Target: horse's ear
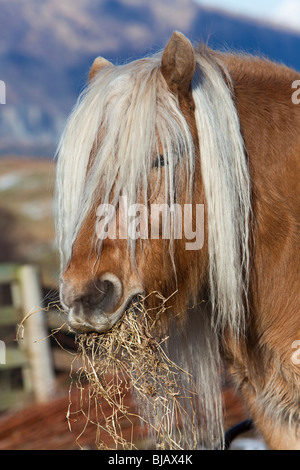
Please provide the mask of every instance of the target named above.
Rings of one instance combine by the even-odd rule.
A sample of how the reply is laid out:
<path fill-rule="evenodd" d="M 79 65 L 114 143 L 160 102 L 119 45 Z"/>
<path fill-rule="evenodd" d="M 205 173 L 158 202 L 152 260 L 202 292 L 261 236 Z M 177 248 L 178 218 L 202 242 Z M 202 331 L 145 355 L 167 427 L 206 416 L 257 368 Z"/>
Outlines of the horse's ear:
<path fill-rule="evenodd" d="M 89 73 L 89 81 L 91 81 L 95 76 L 101 70 L 105 67 L 109 65 L 112 65 L 111 62 L 100 56 L 96 58 L 93 63 Z"/>
<path fill-rule="evenodd" d="M 189 93 L 193 76 L 195 71 L 195 55 L 193 47 L 189 40 L 180 32 L 174 32 L 165 48 L 162 56 L 161 71 L 171 91 L 176 94 L 185 94 Z"/>

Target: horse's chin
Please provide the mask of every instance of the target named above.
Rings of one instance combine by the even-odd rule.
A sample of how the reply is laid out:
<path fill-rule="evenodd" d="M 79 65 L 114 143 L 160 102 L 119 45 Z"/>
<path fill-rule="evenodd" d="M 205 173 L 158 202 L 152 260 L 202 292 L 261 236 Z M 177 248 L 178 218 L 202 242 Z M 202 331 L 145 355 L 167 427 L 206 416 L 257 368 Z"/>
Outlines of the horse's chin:
<path fill-rule="evenodd" d="M 93 313 L 89 313 L 88 318 L 83 309 L 79 309 L 70 308 L 68 312 L 68 324 L 70 331 L 77 334 L 86 333 L 98 333 L 102 334 L 107 332 L 113 328 L 116 323 L 120 320 L 135 297 L 139 295 L 143 295 L 143 291 L 139 290 L 135 290 L 129 293 L 118 308 L 113 312 L 107 313 L 99 309 L 100 310 L 95 309 Z"/>

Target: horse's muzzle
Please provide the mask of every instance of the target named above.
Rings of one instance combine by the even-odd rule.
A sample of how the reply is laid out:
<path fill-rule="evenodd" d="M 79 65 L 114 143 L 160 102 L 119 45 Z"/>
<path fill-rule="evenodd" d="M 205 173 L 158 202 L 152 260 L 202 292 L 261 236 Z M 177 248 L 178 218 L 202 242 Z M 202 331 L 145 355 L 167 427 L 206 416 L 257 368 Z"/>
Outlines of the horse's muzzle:
<path fill-rule="evenodd" d="M 80 289 L 76 288 L 67 282 L 62 282 L 61 289 L 61 302 L 63 306 L 68 312 L 68 323 L 71 330 L 77 333 L 81 333 L 94 332 L 103 333 L 111 329 L 114 325 L 122 316 L 128 304 L 134 296 L 142 293 L 139 286 L 127 293 L 123 292 L 122 284 L 119 278 L 115 275 L 111 273 L 106 273 L 95 280 L 94 280 Z"/>

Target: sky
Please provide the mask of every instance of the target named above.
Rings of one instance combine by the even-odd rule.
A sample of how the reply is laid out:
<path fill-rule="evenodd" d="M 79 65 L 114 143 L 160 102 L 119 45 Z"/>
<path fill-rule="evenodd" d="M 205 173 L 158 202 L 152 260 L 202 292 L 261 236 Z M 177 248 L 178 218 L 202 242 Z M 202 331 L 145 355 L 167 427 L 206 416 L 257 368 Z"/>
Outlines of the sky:
<path fill-rule="evenodd" d="M 264 20 L 270 21 L 284 27 L 288 27 L 296 29 L 300 32 L 300 0 L 252 0 L 248 1 L 240 0 L 197 0 L 199 4 L 211 7 L 218 7 L 227 10 L 243 14 Z"/>

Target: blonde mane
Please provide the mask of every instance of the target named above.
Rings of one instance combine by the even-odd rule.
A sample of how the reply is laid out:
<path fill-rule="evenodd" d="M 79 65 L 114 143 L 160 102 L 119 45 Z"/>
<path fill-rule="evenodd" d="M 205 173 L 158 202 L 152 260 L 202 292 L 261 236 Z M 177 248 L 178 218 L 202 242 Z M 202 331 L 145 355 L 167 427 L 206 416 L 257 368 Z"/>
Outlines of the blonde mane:
<path fill-rule="evenodd" d="M 118 67 L 109 66 L 97 75 L 81 96 L 71 115 L 59 147 L 57 178 L 57 219 L 58 239 L 62 258 L 66 263 L 70 257 L 72 247 L 83 221 L 93 206 L 96 194 L 100 192 L 102 204 L 110 203 L 117 204 L 120 194 L 126 195 L 129 204 L 137 203 L 137 195 L 142 193 L 145 203 L 147 203 L 148 176 L 152 165 L 152 155 L 159 154 L 158 141 L 162 144 L 164 156 L 168 161 L 165 183 L 170 204 L 174 199 L 175 188 L 175 168 L 178 161 L 184 155 L 189 175 L 193 176 L 194 154 L 193 143 L 189 128 L 180 111 L 175 97 L 169 93 L 160 71 L 160 54 L 149 59 L 144 59 Z M 102 134 L 101 145 L 98 145 L 98 136 Z M 114 201 L 111 200 L 112 188 L 114 192 Z M 93 162 L 89 169 L 91 153 Z"/>

